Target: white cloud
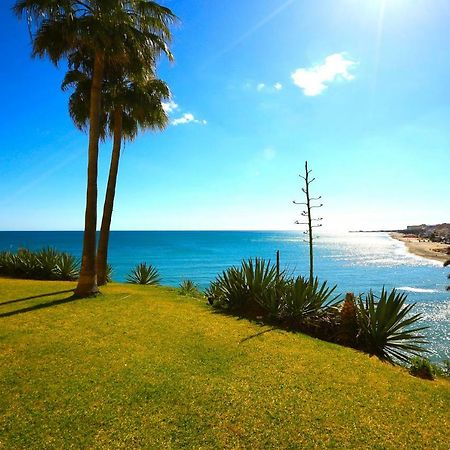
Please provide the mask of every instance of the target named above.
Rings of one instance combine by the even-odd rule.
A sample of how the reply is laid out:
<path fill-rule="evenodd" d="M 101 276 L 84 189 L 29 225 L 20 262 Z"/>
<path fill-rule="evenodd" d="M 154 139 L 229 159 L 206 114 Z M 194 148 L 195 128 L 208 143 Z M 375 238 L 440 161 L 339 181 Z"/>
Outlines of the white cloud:
<path fill-rule="evenodd" d="M 300 68 L 291 74 L 291 77 L 294 83 L 303 90 L 304 95 L 309 96 L 315 96 L 320 95 L 323 91 L 327 89 L 329 83 L 339 80 L 344 80 L 349 81 L 354 79 L 354 75 L 350 74 L 350 70 L 356 66 L 356 62 L 346 58 L 343 53 L 336 53 L 326 57 L 324 63 L 308 68 Z"/>
<path fill-rule="evenodd" d="M 278 83 L 275 83 L 273 87 L 274 87 L 274 89 L 278 91 L 282 90 L 283 86 L 281 83 L 277 82 Z"/>
<path fill-rule="evenodd" d="M 265 87 L 265 84 L 263 83 L 259 83 L 256 88 L 257 88 L 258 91 L 262 91 Z"/>
<path fill-rule="evenodd" d="M 175 126 L 192 123 L 198 123 L 196 124 L 206 125 L 207 121 L 206 120 L 202 120 L 196 119 L 192 113 L 185 113 L 180 117 L 175 119 L 170 123 Z"/>
<path fill-rule="evenodd" d="M 169 114 L 173 112 L 179 108 L 179 105 L 174 102 L 173 100 L 170 100 L 166 102 L 162 102 L 162 106 L 164 110 L 167 114 Z"/>

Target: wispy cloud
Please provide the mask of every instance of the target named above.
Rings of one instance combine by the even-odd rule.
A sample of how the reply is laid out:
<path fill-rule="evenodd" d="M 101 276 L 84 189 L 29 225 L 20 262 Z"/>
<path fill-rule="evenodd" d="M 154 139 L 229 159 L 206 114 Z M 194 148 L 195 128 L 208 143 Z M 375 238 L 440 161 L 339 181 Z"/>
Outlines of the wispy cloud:
<path fill-rule="evenodd" d="M 300 68 L 294 71 L 291 75 L 294 84 L 301 88 L 305 96 L 315 96 L 319 95 L 325 91 L 330 83 L 340 80 L 350 81 L 354 79 L 354 75 L 349 72 L 358 64 L 356 62 L 348 58 L 342 53 L 336 53 L 326 57 L 324 63 L 313 66 L 309 68 Z"/>
<path fill-rule="evenodd" d="M 277 82 L 273 85 L 264 83 L 265 82 L 261 82 L 257 84 L 256 85 L 256 89 L 258 92 L 262 92 L 273 93 L 282 90 L 283 86 L 281 83 Z M 255 89 L 255 85 L 253 85 L 253 87 L 251 83 L 246 83 L 244 87 L 247 89 L 251 88 Z"/>
<path fill-rule="evenodd" d="M 193 123 L 204 125 L 208 124 L 206 120 L 202 120 L 196 119 L 194 115 L 191 113 L 185 113 L 180 117 L 172 120 L 171 125 L 175 126 L 186 124 Z"/>

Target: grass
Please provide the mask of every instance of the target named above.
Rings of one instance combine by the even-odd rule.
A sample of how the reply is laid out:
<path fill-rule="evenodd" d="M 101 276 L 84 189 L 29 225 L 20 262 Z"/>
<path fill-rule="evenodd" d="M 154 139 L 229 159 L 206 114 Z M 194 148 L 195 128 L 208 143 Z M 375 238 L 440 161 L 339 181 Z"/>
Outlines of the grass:
<path fill-rule="evenodd" d="M 69 289 L 75 286 L 69 282 L 46 282 L 0 279 L 0 448 L 309 448 L 448 448 L 450 417 L 450 383 L 442 378 L 432 382 L 411 377 L 405 369 L 390 366 L 364 354 L 298 334 L 294 334 L 216 313 L 202 301 L 180 296 L 171 288 L 112 284 L 102 289 L 104 294 L 96 298 L 71 301 Z"/>

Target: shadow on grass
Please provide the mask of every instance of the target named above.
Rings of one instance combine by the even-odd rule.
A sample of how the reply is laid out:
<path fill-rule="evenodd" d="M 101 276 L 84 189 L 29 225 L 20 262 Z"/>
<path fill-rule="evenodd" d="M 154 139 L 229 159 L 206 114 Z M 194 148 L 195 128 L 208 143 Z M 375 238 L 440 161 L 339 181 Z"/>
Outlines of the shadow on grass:
<path fill-rule="evenodd" d="M 46 297 L 66 293 L 73 292 L 73 289 L 68 289 L 70 290 L 66 290 L 49 293 L 33 296 L 17 299 L 5 301 L 0 303 L 0 306 L 2 306 L 19 302 L 34 299 Z"/>
<path fill-rule="evenodd" d="M 250 314 L 224 309 L 212 306 L 212 313 L 240 320 L 245 320 L 259 327 L 265 327 L 270 326 L 270 329 L 266 329 L 242 339 L 239 343 L 240 344 L 248 340 L 274 330 L 284 331 L 295 334 L 299 333 L 323 341 L 354 349 L 359 349 L 352 345 L 348 345 L 338 341 L 336 331 L 322 330 L 318 327 L 308 326 L 308 324 L 294 323 L 287 321 L 281 321 L 262 316 L 255 317 Z"/>
<path fill-rule="evenodd" d="M 278 329 L 277 327 L 274 327 L 267 329 L 255 334 L 249 336 L 240 340 L 239 343 L 240 344 L 241 344 L 251 339 L 255 338 L 264 334 L 272 331 Z"/>
<path fill-rule="evenodd" d="M 276 330 L 285 330 L 285 328 L 279 324 L 264 318 L 255 318 L 250 315 L 237 313 L 237 312 L 219 308 L 214 308 L 214 306 L 212 310 L 213 314 L 217 314 L 233 318 L 239 320 L 244 320 L 249 322 L 259 327 L 264 327 L 271 326 L 271 328 L 263 330 L 259 332 L 246 337 L 240 340 L 239 343 L 240 344 L 264 334 Z"/>
<path fill-rule="evenodd" d="M 4 318 L 13 316 L 42 309 L 50 308 L 51 307 L 60 305 L 74 301 L 80 298 L 71 295 L 71 296 L 65 298 L 52 301 L 35 305 L 17 310 L 12 311 L 4 313 L 0 313 L 0 318 Z M 31 297 L 28 299 L 43 297 L 58 294 L 56 293 L 49 294 L 40 296 Z M 72 290 L 68 291 L 63 291 L 58 293 L 72 292 Z"/>

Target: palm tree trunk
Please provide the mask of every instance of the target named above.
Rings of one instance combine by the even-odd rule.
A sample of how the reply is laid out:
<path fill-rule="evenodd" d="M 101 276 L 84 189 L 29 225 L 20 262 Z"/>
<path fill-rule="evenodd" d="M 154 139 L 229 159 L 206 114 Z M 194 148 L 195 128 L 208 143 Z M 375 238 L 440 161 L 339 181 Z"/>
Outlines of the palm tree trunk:
<path fill-rule="evenodd" d="M 104 54 L 98 50 L 95 55 L 94 68 L 91 88 L 90 107 L 90 122 L 88 156 L 88 173 L 85 216 L 85 227 L 84 232 L 82 260 L 79 281 L 74 294 L 78 297 L 86 297 L 98 293 L 96 274 L 96 237 L 97 215 L 97 184 L 98 162 L 98 150 L 100 126 L 101 96 L 101 92 L 104 69 Z"/>
<path fill-rule="evenodd" d="M 122 139 L 122 124 L 123 114 L 121 106 L 116 106 L 114 113 L 114 138 L 112 154 L 108 181 L 103 212 L 97 256 L 97 267 L 98 285 L 103 286 L 107 281 L 107 265 L 108 247 L 110 230 L 115 194 Z"/>

